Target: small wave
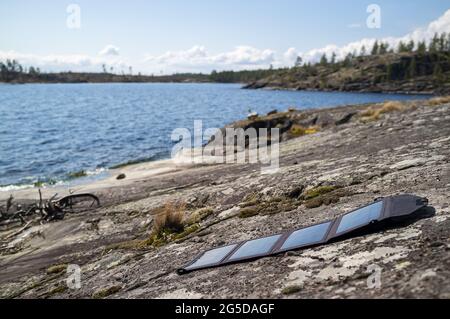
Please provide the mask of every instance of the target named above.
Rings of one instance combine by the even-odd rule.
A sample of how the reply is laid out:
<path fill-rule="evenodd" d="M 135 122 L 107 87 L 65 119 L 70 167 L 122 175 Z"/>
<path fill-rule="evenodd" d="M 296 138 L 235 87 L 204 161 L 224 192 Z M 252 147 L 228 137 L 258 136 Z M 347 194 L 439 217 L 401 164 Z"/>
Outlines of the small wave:
<path fill-rule="evenodd" d="M 98 168 L 92 171 L 86 171 L 86 176 L 93 176 L 101 174 L 108 171 L 108 169 L 106 168 Z"/>
<path fill-rule="evenodd" d="M 152 156 L 130 161 L 115 165 L 110 167 L 110 169 L 119 169 L 128 166 L 144 163 L 156 161 L 161 160 L 166 158 L 170 158 L 170 153 L 168 156 L 166 152 L 158 152 Z"/>
<path fill-rule="evenodd" d="M 0 192 L 8 192 L 21 190 L 31 188 L 35 187 L 34 186 L 33 184 L 30 184 L 26 185 L 10 185 L 0 186 Z"/>
<path fill-rule="evenodd" d="M 66 185 L 66 182 L 62 181 L 52 181 L 48 182 L 35 182 L 31 184 L 22 184 L 2 185 L 0 187 L 0 192 L 9 192 L 22 190 L 26 189 L 37 188 L 45 188 L 59 186 Z"/>

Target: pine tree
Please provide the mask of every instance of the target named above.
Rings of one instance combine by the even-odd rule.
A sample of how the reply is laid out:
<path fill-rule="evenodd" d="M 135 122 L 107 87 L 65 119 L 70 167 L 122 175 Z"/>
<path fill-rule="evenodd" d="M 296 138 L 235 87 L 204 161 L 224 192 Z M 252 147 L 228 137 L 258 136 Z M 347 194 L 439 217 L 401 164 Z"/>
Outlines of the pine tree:
<path fill-rule="evenodd" d="M 407 45 L 404 45 L 406 44 L 402 41 L 400 41 L 398 45 L 398 50 L 397 50 L 399 53 L 408 52 Z"/>
<path fill-rule="evenodd" d="M 439 51 L 444 52 L 446 49 L 446 42 L 447 34 L 444 32 L 443 32 L 440 37 L 439 40 Z"/>
<path fill-rule="evenodd" d="M 409 52 L 413 52 L 415 47 L 415 44 L 413 40 L 410 40 L 406 46 L 406 51 Z"/>
<path fill-rule="evenodd" d="M 335 64 L 336 62 L 336 58 L 337 56 L 335 52 L 333 52 L 331 58 L 331 64 Z"/>
<path fill-rule="evenodd" d="M 438 50 L 439 37 L 437 33 L 435 33 L 435 34 L 429 45 L 429 51 L 432 53 L 436 53 Z"/>
<path fill-rule="evenodd" d="M 379 51 L 379 46 L 378 41 L 375 41 L 375 42 L 372 49 L 371 54 L 372 55 L 378 55 Z"/>
<path fill-rule="evenodd" d="M 427 49 L 425 41 L 422 41 L 418 43 L 418 46 L 417 51 L 419 55 L 425 55 L 427 50 Z"/>
<path fill-rule="evenodd" d="M 343 62 L 344 67 L 350 67 L 352 65 L 353 55 L 350 53 L 348 53 L 345 58 Z"/>
<path fill-rule="evenodd" d="M 379 54 L 385 54 L 387 53 L 389 48 L 389 44 L 387 43 L 381 42 L 379 49 Z"/>
<path fill-rule="evenodd" d="M 359 55 L 363 56 L 366 56 L 367 54 L 367 50 L 365 46 L 363 45 L 361 49 L 361 54 Z"/>
<path fill-rule="evenodd" d="M 8 75 L 7 65 L 1 62 L 0 63 L 0 71 L 1 76 L 0 78 L 5 81 L 7 82 L 7 77 L 8 79 L 7 73 Z"/>
<path fill-rule="evenodd" d="M 449 52 L 450 52 L 450 33 L 448 33 L 447 38 L 446 46 L 446 50 L 444 51 Z"/>
<path fill-rule="evenodd" d="M 328 60 L 326 54 L 323 54 L 320 60 L 320 65 L 325 66 L 328 64 Z"/>

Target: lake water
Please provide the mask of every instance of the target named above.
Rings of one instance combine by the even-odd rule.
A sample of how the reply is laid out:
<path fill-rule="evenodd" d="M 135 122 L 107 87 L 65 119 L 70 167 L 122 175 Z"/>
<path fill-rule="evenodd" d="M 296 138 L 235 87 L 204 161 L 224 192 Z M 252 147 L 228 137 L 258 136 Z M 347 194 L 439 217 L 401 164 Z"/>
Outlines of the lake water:
<path fill-rule="evenodd" d="M 132 161 L 154 160 L 169 157 L 173 144 L 170 138 L 172 130 L 179 127 L 192 128 L 194 120 L 203 120 L 204 128 L 221 127 L 236 120 L 245 118 L 249 109 L 264 114 L 274 109 L 284 110 L 292 106 L 300 109 L 384 101 L 390 99 L 419 99 L 424 97 L 418 96 L 348 93 L 294 92 L 287 91 L 241 90 L 240 85 L 216 84 L 31 84 L 27 85 L 0 85 L 0 182 L 1 190 L 7 190 L 6 185 L 29 185 L 38 182 L 68 181 L 68 173 L 84 170 L 94 175 L 116 165 Z"/>

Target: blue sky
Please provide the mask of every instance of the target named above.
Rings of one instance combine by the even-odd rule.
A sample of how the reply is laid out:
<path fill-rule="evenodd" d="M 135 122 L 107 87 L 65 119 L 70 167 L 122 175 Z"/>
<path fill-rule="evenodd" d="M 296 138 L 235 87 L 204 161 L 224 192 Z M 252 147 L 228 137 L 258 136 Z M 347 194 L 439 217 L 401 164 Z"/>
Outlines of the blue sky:
<path fill-rule="evenodd" d="M 402 37 L 420 28 L 427 28 L 429 23 L 440 18 L 450 7 L 449 0 L 342 0 L 258 0 L 146 0 L 115 1 L 111 0 L 74 0 L 70 1 L 52 0 L 31 1 L 27 0 L 1 0 L 0 5 L 0 57 L 17 55 L 21 60 L 30 61 L 51 69 L 75 67 L 93 69 L 103 60 L 112 65 L 129 65 L 146 72 L 169 72 L 188 70 L 206 71 L 212 68 L 240 68 L 235 65 L 240 55 L 259 56 L 244 66 L 260 67 L 270 62 L 282 65 L 281 56 L 291 47 L 299 54 L 333 45 L 339 47 L 366 38 Z M 381 29 L 370 29 L 366 27 L 367 6 L 373 2 L 381 7 Z M 66 11 L 68 4 L 79 4 L 81 29 L 70 29 L 65 25 L 69 15 Z M 116 50 L 113 57 L 99 57 L 99 53 L 108 45 Z M 64 61 L 58 64 L 52 63 L 51 57 Z M 86 58 L 80 63 L 75 57 Z M 193 56 L 192 63 L 185 63 Z M 65 55 L 73 58 L 64 60 Z M 192 49 L 191 53 L 182 54 Z M 205 56 L 212 57 L 206 61 Z"/>

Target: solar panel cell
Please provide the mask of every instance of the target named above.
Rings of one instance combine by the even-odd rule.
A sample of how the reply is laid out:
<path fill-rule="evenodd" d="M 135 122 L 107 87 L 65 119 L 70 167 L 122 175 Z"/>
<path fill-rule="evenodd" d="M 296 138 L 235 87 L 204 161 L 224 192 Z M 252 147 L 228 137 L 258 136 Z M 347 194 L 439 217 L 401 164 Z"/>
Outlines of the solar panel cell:
<path fill-rule="evenodd" d="M 282 246 L 280 250 L 286 250 L 293 249 L 297 247 L 300 247 L 317 243 L 323 240 L 332 222 L 325 223 L 306 228 L 293 232 L 287 239 Z"/>
<path fill-rule="evenodd" d="M 249 258 L 260 255 L 269 253 L 275 244 L 282 235 L 276 235 L 274 236 L 268 237 L 250 241 L 247 242 L 243 245 L 231 256 L 229 260 L 237 260 L 245 258 Z"/>
<path fill-rule="evenodd" d="M 237 244 L 233 245 L 231 245 L 219 248 L 205 252 L 203 255 L 192 264 L 185 268 L 189 271 L 196 268 L 199 268 L 218 263 L 219 262 L 226 256 L 236 247 L 237 247 Z"/>
<path fill-rule="evenodd" d="M 350 230 L 363 226 L 368 225 L 372 221 L 380 219 L 383 204 L 382 200 L 373 204 L 360 209 L 346 215 L 342 219 L 336 232 L 338 235 Z"/>

